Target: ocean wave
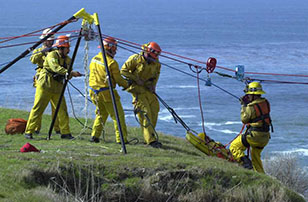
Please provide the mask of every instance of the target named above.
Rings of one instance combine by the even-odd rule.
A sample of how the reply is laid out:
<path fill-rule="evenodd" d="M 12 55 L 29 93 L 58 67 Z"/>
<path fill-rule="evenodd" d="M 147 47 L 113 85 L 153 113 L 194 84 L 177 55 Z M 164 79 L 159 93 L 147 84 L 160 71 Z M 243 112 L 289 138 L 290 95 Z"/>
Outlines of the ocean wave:
<path fill-rule="evenodd" d="M 170 88 L 175 89 L 182 88 L 183 89 L 192 88 L 196 88 L 196 86 L 194 85 L 166 85 L 168 86 L 158 87 L 156 88 L 161 89 Z"/>
<path fill-rule="evenodd" d="M 216 126 L 232 125 L 238 125 L 240 124 L 241 126 L 242 122 L 238 121 L 227 121 L 225 122 L 205 122 L 204 124 L 209 127 Z M 200 123 L 199 126 L 202 126 L 202 123 Z"/>
<path fill-rule="evenodd" d="M 239 132 L 238 131 L 234 131 L 227 129 L 216 129 L 212 127 L 204 126 L 207 128 L 212 131 L 220 132 L 226 134 L 238 134 Z"/>
<path fill-rule="evenodd" d="M 170 114 L 171 115 L 159 116 L 158 119 L 160 120 L 170 122 L 174 120 L 173 116 Z M 194 118 L 197 116 L 191 115 L 182 115 L 179 117 L 184 118 Z"/>
<path fill-rule="evenodd" d="M 185 108 L 179 107 L 178 108 L 174 108 L 172 109 L 176 112 L 181 111 L 190 111 L 191 112 L 193 110 L 199 110 L 199 108 L 197 107 L 191 107 L 187 108 L 189 107 Z M 168 110 L 164 108 L 165 109 L 163 109 L 158 113 L 162 114 L 166 113 L 170 113 L 169 110 Z M 198 114 L 200 114 L 199 112 Z"/>
<path fill-rule="evenodd" d="M 298 149 L 294 149 L 285 151 L 273 152 L 275 153 L 290 154 L 297 154 L 303 156 L 308 156 L 308 149 L 300 148 Z"/>

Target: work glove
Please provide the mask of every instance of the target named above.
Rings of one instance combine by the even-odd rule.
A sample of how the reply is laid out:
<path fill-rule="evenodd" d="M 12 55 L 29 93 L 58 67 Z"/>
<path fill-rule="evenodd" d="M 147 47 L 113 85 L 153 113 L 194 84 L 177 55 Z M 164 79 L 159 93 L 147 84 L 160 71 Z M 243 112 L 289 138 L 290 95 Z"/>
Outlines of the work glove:
<path fill-rule="evenodd" d="M 80 73 L 81 72 L 76 71 L 71 71 L 70 76 L 69 78 L 74 77 L 79 77 L 83 75 Z"/>
<path fill-rule="evenodd" d="M 149 89 L 152 93 L 155 93 L 156 91 L 156 87 L 154 86 L 150 86 Z"/>
<path fill-rule="evenodd" d="M 249 100 L 248 95 L 245 95 L 241 97 L 240 100 L 241 105 L 246 106 L 247 106 L 248 103 L 249 105 Z"/>
<path fill-rule="evenodd" d="M 138 79 L 136 82 L 138 85 L 143 86 L 144 85 L 144 81 L 142 79 Z"/>

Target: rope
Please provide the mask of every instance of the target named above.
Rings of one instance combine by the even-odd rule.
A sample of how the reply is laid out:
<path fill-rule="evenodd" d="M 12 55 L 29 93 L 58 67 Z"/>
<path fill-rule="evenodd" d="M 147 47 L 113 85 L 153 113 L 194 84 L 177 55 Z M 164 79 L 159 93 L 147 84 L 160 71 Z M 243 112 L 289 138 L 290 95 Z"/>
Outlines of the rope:
<path fill-rule="evenodd" d="M 75 113 L 74 107 L 71 95 L 69 88 L 69 86 L 67 86 L 67 88 L 69 96 L 70 101 L 72 108 L 72 112 L 75 119 L 76 121 L 77 119 L 77 123 L 78 122 L 85 128 L 92 130 L 92 128 L 83 124 L 77 117 Z"/>
<path fill-rule="evenodd" d="M 174 109 L 169 106 L 156 92 L 153 92 L 153 93 L 158 99 L 165 107 L 170 113 L 173 116 L 175 123 L 179 122 L 186 130 L 187 131 L 191 131 L 191 130 L 186 124 L 177 114 L 174 110 Z"/>
<path fill-rule="evenodd" d="M 237 136 L 230 141 L 229 143 L 224 145 L 226 147 L 232 143 L 243 131 L 246 125 L 247 124 L 243 124 L 242 128 Z"/>
<path fill-rule="evenodd" d="M 9 48 L 19 46 L 27 45 L 32 44 L 34 44 L 40 41 L 38 40 L 36 41 L 29 42 L 23 43 L 21 43 L 9 45 L 0 46 L 0 49 L 5 48 Z M 78 38 L 78 35 L 72 35 L 70 36 L 71 42 L 73 38 Z"/>
<path fill-rule="evenodd" d="M 87 41 L 85 41 L 84 51 L 83 64 L 85 76 L 84 78 L 85 92 L 85 105 L 84 109 L 85 117 L 84 115 L 85 119 L 84 126 L 81 130 L 79 134 L 80 136 L 86 129 L 86 127 L 88 123 L 88 90 L 89 76 L 88 65 L 88 61 L 89 55 L 88 57 L 89 46 L 89 42 Z"/>
<path fill-rule="evenodd" d="M 43 29 L 37 30 L 33 32 L 18 36 L 8 37 L 1 37 L 0 39 L 6 39 L 8 40 L 0 41 L 0 43 L 2 43 L 15 39 L 23 37 L 34 36 L 38 36 L 38 34 L 34 35 L 34 34 L 47 28 L 53 28 L 53 27 L 67 23 L 71 23 L 67 21 L 63 21 L 63 22 L 57 24 Z M 252 72 L 245 72 L 245 74 L 250 74 L 267 75 L 280 76 L 301 77 L 308 77 L 308 75 L 291 74 L 273 73 Z M 141 44 L 136 43 L 123 39 L 115 37 L 114 38 L 123 44 L 134 48 L 141 49 Z M 206 64 L 206 62 L 198 60 L 188 57 L 169 52 L 165 51 L 162 51 L 162 53 L 168 54 L 176 57 L 196 62 L 202 64 Z M 165 57 L 165 58 L 169 59 L 189 65 L 190 63 L 174 58 L 165 55 L 161 55 L 161 57 Z M 219 68 L 227 71 L 236 72 L 235 70 L 225 67 L 220 66 L 216 66 L 216 68 Z M 10 46 L 4 46 L 0 47 L 1 48 L 6 48 L 16 46 L 18 45 L 12 45 Z M 110 37 L 110 35 L 102 34 L 102 37 L 107 38 L 105 37 Z M 28 43 L 18 44 L 20 45 L 25 45 L 34 42 L 30 42 Z M 76 32 L 76 30 L 72 30 L 74 31 L 66 31 L 69 32 Z M 300 82 L 295 84 L 304 84 Z M 61 33 L 67 33 L 65 32 L 58 32 Z"/>
<path fill-rule="evenodd" d="M 59 25 L 67 24 L 73 22 L 77 21 L 76 20 L 73 20 L 69 21 L 64 21 L 54 25 L 40 29 L 29 33 L 17 36 L 9 37 L 0 37 L 0 39 L 5 39 L 7 40 L 0 41 L 0 43 L 2 43 L 16 39 L 23 37 L 25 37 L 31 35 L 35 33 L 40 32 L 48 28 L 52 29 L 53 28 Z"/>
<path fill-rule="evenodd" d="M 245 74 L 253 74 L 266 75 L 281 76 L 300 77 L 308 77 L 308 75 L 290 74 L 272 73 L 253 72 L 245 72 Z M 173 53 L 165 51 L 160 51 L 163 53 L 167 54 L 180 58 L 196 62 L 202 64 L 206 64 L 206 62 L 198 60 L 180 55 Z M 113 37 L 119 41 L 126 42 L 121 44 L 123 44 L 131 47 L 136 48 L 140 50 L 141 44 L 136 43 L 126 40 L 119 38 Z M 176 61 L 181 62 L 185 64 L 191 64 L 187 62 L 185 62 L 165 55 L 161 55 L 159 56 L 163 57 Z M 236 71 L 230 68 L 225 67 L 221 66 L 216 66 L 216 68 L 222 69 L 227 71 L 236 72 Z M 103 34 L 104 37 L 108 37 L 111 35 L 105 35 Z M 133 45 L 128 45 L 131 44 Z"/>
<path fill-rule="evenodd" d="M 307 85 L 308 83 L 308 82 L 297 82 L 289 81 L 273 80 L 268 80 L 253 78 L 252 78 L 247 77 L 242 80 L 249 81 L 257 81 L 269 83 L 273 83 L 290 84 L 300 84 Z M 235 76 L 231 76 L 231 75 L 215 71 L 214 73 L 218 74 L 220 76 L 230 78 L 236 79 L 236 77 Z M 303 76 L 305 76 L 304 74 Z"/>
<path fill-rule="evenodd" d="M 3 39 L 11 39 L 9 40 L 0 41 L 0 43 L 0 44 L 5 42 L 20 38 L 31 37 L 39 37 L 43 34 L 40 33 L 38 34 L 27 34 L 18 36 L 6 37 L 0 37 L 0 40 Z M 80 30 L 73 30 L 71 31 L 62 31 L 56 32 L 56 34 L 75 33 L 79 31 Z"/>
<path fill-rule="evenodd" d="M 198 79 L 202 81 L 207 82 L 206 80 L 201 78 L 197 78 L 197 76 L 190 74 L 182 70 L 180 70 L 172 66 L 165 63 L 163 63 L 159 61 L 160 64 L 170 68 L 174 70 L 182 73 L 194 78 Z M 220 87 L 212 82 L 211 83 L 212 85 L 217 88 L 232 96 L 238 100 L 239 100 L 239 97 Z M 118 47 L 122 48 L 122 49 L 126 50 L 135 54 L 139 54 L 140 56 L 140 54 L 134 51 L 124 47 L 118 45 Z M 199 67 L 198 65 L 197 67 Z"/>
<path fill-rule="evenodd" d="M 206 135 L 204 123 L 204 118 L 202 106 L 201 97 L 200 87 L 199 78 L 199 71 L 196 72 L 197 76 L 197 82 L 198 96 L 199 106 L 201 115 L 202 125 L 203 133 Z"/>
<path fill-rule="evenodd" d="M 273 73 L 252 72 L 245 72 L 245 74 L 250 74 L 267 75 L 280 76 L 301 77 L 308 77 L 308 75 L 291 74 Z M 123 39 L 115 37 L 113 37 L 117 40 L 122 44 L 125 45 L 138 49 L 141 49 L 141 44 L 136 43 Z M 34 36 L 39 36 L 32 34 L 43 30 L 44 30 L 45 28 L 30 33 L 18 36 L 10 37 L 1 37 L 0 39 L 8 39 L 0 42 L 1 43 L 15 39 L 23 37 Z M 206 64 L 206 62 L 198 60 L 184 56 L 169 52 L 165 51 L 162 51 L 162 53 L 168 54 L 176 57 L 196 62 L 202 64 Z M 164 55 L 160 56 L 163 57 L 185 64 L 192 65 L 192 64 L 181 60 Z M 15 45 L 1 46 L 0 48 L 5 48 L 12 47 L 20 45 L 25 45 L 30 44 L 36 42 L 30 42 L 28 43 L 24 43 Z M 235 70 L 225 67 L 220 66 L 216 66 L 216 68 L 219 68 L 227 71 L 236 72 Z M 71 22 L 64 21 L 53 26 L 47 27 L 47 28 L 51 28 L 65 23 L 69 23 Z M 102 34 L 102 38 L 103 36 L 105 38 L 110 36 L 111 35 Z M 302 82 L 297 82 L 299 83 L 292 83 L 295 84 L 307 84 Z M 66 31 L 69 32 L 76 32 L 76 30 L 72 30 L 74 31 Z M 61 33 L 67 33 L 65 32 L 58 32 Z"/>

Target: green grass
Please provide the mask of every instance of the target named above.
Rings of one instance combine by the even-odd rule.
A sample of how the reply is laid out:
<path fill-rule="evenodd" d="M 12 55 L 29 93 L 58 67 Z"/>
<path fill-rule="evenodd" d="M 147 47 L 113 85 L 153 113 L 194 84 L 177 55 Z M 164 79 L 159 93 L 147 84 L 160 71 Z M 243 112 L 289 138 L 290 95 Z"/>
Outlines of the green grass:
<path fill-rule="evenodd" d="M 0 201 L 72 201 L 76 200 L 85 201 L 195 201 L 305 201 L 302 197 L 282 185 L 277 181 L 268 176 L 244 169 L 234 163 L 230 163 L 224 160 L 207 156 L 200 152 L 184 139 L 166 135 L 158 134 L 163 145 L 162 149 L 151 148 L 143 144 L 143 138 L 139 128 L 128 128 L 129 139 L 138 138 L 140 142 L 136 145 L 125 145 L 128 153 L 124 155 L 121 151 L 121 145 L 115 143 L 115 137 L 112 124 L 108 123 L 106 127 L 105 142 L 101 141 L 99 144 L 89 142 L 91 130 L 86 130 L 79 136 L 82 126 L 72 118 L 69 122 L 75 140 L 61 140 L 58 135 L 53 135 L 51 140 L 45 140 L 50 122 L 50 116 L 44 115 L 41 136 L 34 136 L 35 140 L 26 140 L 22 134 L 6 135 L 4 129 L 6 122 L 9 118 L 28 118 L 28 112 L 0 108 L 0 135 Z M 28 141 L 42 151 L 41 153 L 20 153 L 19 149 Z"/>

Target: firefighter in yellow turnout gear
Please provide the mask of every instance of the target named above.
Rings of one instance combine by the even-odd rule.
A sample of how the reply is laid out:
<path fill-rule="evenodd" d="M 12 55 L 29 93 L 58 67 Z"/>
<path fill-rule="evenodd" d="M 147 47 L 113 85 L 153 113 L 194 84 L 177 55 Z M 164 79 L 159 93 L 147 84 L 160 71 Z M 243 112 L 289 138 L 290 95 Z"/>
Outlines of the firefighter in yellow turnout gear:
<path fill-rule="evenodd" d="M 261 94 L 265 94 L 260 83 L 256 82 L 252 82 L 245 88 L 246 95 L 242 97 L 241 102 L 242 106 L 241 111 L 241 119 L 244 124 L 247 124 L 247 128 L 244 134 L 239 135 L 230 145 L 230 150 L 233 156 L 237 161 L 242 163 L 244 167 L 250 169 L 253 167 L 254 170 L 258 172 L 264 173 L 264 171 L 261 159 L 261 153 L 264 147 L 268 144 L 270 137 L 270 127 L 272 127 L 270 115 L 270 107 L 269 103 L 266 99 L 261 97 Z M 245 156 L 244 152 L 249 146 L 251 150 L 251 160 L 246 156 Z"/>
<path fill-rule="evenodd" d="M 44 40 L 42 47 L 34 50 L 30 58 L 30 60 L 32 63 L 37 65 L 36 69 L 36 73 L 33 79 L 33 86 L 36 87 L 36 83 L 40 72 L 43 67 L 43 64 L 46 57 L 49 52 L 52 51 L 52 46 L 54 42 L 54 35 L 51 35 L 45 42 Z M 48 29 L 45 29 L 40 37 L 40 39 L 43 39 L 47 34 L 51 33 L 52 30 L 50 28 L 46 28 Z M 54 124 L 54 129 L 58 135 L 60 132 L 59 123 L 57 118 Z M 39 118 L 40 120 L 37 127 L 36 126 L 35 133 L 38 134 L 39 134 L 41 127 L 41 118 Z M 51 104 L 52 116 L 54 115 L 55 108 Z"/>
<path fill-rule="evenodd" d="M 56 41 L 54 47 L 57 47 L 57 50 L 51 51 L 46 57 L 43 66 L 39 74 L 39 77 L 37 81 L 35 98 L 34 105 L 30 113 L 27 124 L 25 132 L 25 136 L 28 140 L 33 138 L 32 134 L 39 123 L 42 115 L 48 104 L 50 101 L 54 108 L 55 108 L 59 99 L 63 85 L 63 81 L 65 76 L 68 72 L 68 68 L 71 61 L 70 57 L 68 55 L 70 49 L 69 38 L 66 36 L 59 36 Z M 66 103 L 64 98 L 64 96 L 59 109 L 58 117 L 59 119 L 59 124 L 61 136 L 62 139 L 73 139 L 73 138 L 70 132 L 69 124 L 69 120 Z M 82 75 L 79 72 L 72 71 L 69 77 L 77 77 Z"/>
<path fill-rule="evenodd" d="M 99 142 L 99 138 L 103 130 L 103 126 L 106 122 L 109 114 L 113 120 L 116 136 L 116 142 L 121 144 L 120 134 L 119 129 L 114 110 L 108 82 L 107 74 L 105 68 L 103 56 L 101 52 L 93 58 L 90 64 L 90 74 L 89 78 L 90 94 L 91 99 L 96 106 L 96 117 L 93 125 L 92 136 L 90 141 L 98 143 Z M 113 37 L 108 37 L 103 40 L 103 44 L 107 54 L 106 54 L 108 66 L 111 75 L 112 87 L 115 88 L 117 83 L 121 87 L 128 88 L 127 80 L 123 79 L 120 73 L 119 67 L 117 62 L 113 59 L 116 53 L 117 47 L 117 42 Z M 115 89 L 113 89 L 114 94 L 118 112 L 120 122 L 123 135 L 124 142 L 127 143 L 127 130 L 125 120 L 124 112 L 120 101 L 120 97 Z"/>
<path fill-rule="evenodd" d="M 158 142 L 155 136 L 155 127 L 157 122 L 159 109 L 159 103 L 156 97 L 153 93 L 154 92 L 159 78 L 161 66 L 158 59 L 161 49 L 158 44 L 154 42 L 151 42 L 142 46 L 143 50 L 140 54 L 135 54 L 129 57 L 122 67 L 121 74 L 128 79 L 130 86 L 126 90 L 131 93 L 133 98 L 133 102 L 135 109 L 139 110 L 138 117 L 140 122 L 144 137 L 145 142 L 149 145 L 156 148 L 159 148 L 163 145 L 159 142 Z"/>

